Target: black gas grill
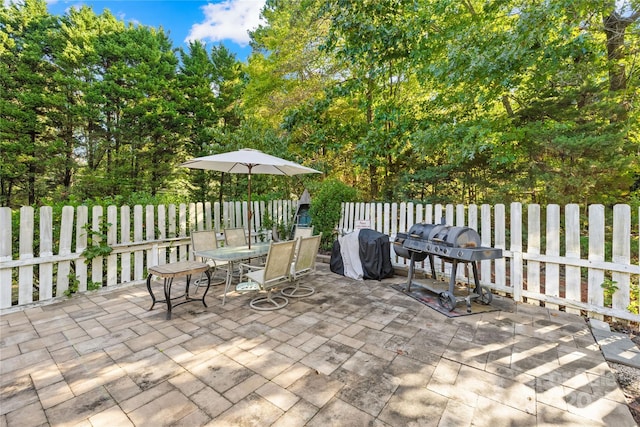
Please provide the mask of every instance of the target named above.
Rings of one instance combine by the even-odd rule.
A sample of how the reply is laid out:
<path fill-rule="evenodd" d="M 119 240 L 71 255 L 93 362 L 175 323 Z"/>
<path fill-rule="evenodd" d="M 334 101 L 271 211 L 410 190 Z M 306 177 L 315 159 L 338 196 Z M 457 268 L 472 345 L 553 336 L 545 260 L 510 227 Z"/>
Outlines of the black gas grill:
<path fill-rule="evenodd" d="M 479 285 L 477 261 L 502 258 L 502 249 L 481 246 L 481 239 L 476 230 L 468 227 L 428 224 L 420 223 L 412 226 L 407 233 L 398 233 L 394 242 L 394 248 L 397 255 L 410 260 L 407 285 L 405 291 L 410 293 L 412 285 L 422 286 L 430 291 L 438 294 L 438 300 L 440 305 L 451 312 L 459 302 L 465 301 L 469 312 L 471 311 L 471 301 L 477 299 L 486 304 L 492 303 L 492 295 L 489 287 Z M 474 280 L 474 288 L 464 296 L 460 297 L 454 294 L 456 282 L 457 267 L 459 263 L 471 263 Z M 452 263 L 451 275 L 448 287 L 438 282 L 435 270 L 434 259 L 435 255 L 445 262 Z M 431 269 L 431 281 L 419 281 L 414 278 L 415 263 L 423 261 L 428 258 Z"/>

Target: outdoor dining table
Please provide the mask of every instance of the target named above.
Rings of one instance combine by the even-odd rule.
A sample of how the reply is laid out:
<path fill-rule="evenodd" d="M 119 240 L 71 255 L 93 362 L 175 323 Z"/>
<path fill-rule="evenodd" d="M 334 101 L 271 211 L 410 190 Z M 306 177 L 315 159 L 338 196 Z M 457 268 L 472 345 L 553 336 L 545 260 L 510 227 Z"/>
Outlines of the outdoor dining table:
<path fill-rule="evenodd" d="M 247 245 L 239 246 L 225 246 L 210 250 L 197 251 L 193 254 L 198 257 L 213 259 L 214 261 L 227 262 L 228 266 L 222 305 L 226 303 L 226 295 L 230 288 L 233 278 L 234 263 L 242 262 L 267 255 L 270 246 L 270 242 L 257 242 L 251 244 L 251 248 Z"/>

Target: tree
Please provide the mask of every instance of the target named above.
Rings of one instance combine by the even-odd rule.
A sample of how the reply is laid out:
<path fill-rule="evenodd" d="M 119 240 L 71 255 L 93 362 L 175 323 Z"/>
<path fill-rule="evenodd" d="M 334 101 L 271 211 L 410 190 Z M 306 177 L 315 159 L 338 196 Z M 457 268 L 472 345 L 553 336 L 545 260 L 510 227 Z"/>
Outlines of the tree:
<path fill-rule="evenodd" d="M 46 12 L 46 3 L 42 0 L 27 0 L 19 8 L 16 4 L 0 5 L 0 27 L 2 34 L 0 50 L 0 81 L 3 95 L 0 100 L 3 113 L 0 119 L 0 143 L 2 147 L 0 158 L 1 169 L 0 176 L 0 204 L 9 205 L 14 203 L 35 204 L 42 195 L 46 193 L 44 176 L 52 158 L 58 151 L 58 141 L 50 123 L 49 111 L 54 108 L 59 100 L 54 82 L 55 66 L 53 62 L 53 49 L 52 40 L 57 27 L 57 20 Z M 16 189 L 23 189 L 27 197 L 13 200 Z"/>
<path fill-rule="evenodd" d="M 235 148 L 227 143 L 227 134 L 233 131 L 241 125 L 242 113 L 239 104 L 239 98 L 244 82 L 244 74 L 240 64 L 232 53 L 223 46 L 214 46 L 209 55 L 204 44 L 196 41 L 189 44 L 188 51 L 180 50 L 181 64 L 178 80 L 183 99 L 180 108 L 185 131 L 186 145 L 185 154 L 190 157 L 198 157 L 228 151 Z M 220 174 L 202 170 L 189 170 L 190 191 L 195 200 L 207 201 L 213 198 L 210 183 Z M 224 174 L 221 178 L 217 199 L 222 200 Z"/>

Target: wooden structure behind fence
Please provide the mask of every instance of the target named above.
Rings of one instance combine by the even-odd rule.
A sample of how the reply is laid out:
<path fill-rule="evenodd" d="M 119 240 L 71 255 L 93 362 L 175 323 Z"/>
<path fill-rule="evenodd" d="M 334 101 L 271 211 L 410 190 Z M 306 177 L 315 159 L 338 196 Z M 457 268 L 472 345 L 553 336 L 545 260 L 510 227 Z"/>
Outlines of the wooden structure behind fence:
<path fill-rule="evenodd" d="M 630 309 L 632 304 L 638 304 L 638 280 L 640 276 L 638 245 L 631 249 L 640 232 L 637 212 L 633 215 L 629 205 L 615 205 L 609 213 L 603 205 L 591 205 L 583 213 L 579 205 L 527 205 L 525 212 L 521 203 L 506 205 L 438 205 L 406 203 L 344 203 L 339 231 L 348 232 L 365 224 L 393 239 L 398 232 L 405 232 L 415 223 L 443 223 L 474 228 L 480 233 L 482 245 L 503 248 L 504 259 L 481 261 L 480 281 L 497 292 L 512 296 L 515 300 L 600 318 L 607 316 L 634 321 L 640 320 Z M 0 309 L 60 297 L 73 286 L 83 292 L 94 284 L 107 287 L 127 283 L 139 283 L 144 280 L 147 266 L 190 258 L 190 231 L 209 229 L 221 231 L 226 227 L 247 227 L 247 202 L 225 202 L 151 206 L 108 206 L 106 211 L 100 206 L 63 207 L 60 223 L 53 224 L 52 207 L 41 207 L 37 219 L 33 207 L 23 207 L 20 211 L 19 230 L 12 230 L 12 211 L 5 207 L 0 208 Z M 266 216 L 277 222 L 289 224 L 296 209 L 296 201 L 282 200 L 269 202 L 253 202 L 252 235 L 257 240 L 270 238 L 270 231 L 263 226 Z M 89 245 L 111 247 L 109 254 L 96 256 L 86 263 L 83 254 Z M 609 306 L 605 306 L 605 290 L 600 286 L 607 281 L 617 286 Z M 15 260 L 12 233 L 19 233 L 19 257 Z M 436 259 L 436 270 L 449 275 L 448 265 Z M 391 253 L 396 266 L 406 265 L 408 261 Z M 470 269 L 457 272 L 463 280 Z"/>

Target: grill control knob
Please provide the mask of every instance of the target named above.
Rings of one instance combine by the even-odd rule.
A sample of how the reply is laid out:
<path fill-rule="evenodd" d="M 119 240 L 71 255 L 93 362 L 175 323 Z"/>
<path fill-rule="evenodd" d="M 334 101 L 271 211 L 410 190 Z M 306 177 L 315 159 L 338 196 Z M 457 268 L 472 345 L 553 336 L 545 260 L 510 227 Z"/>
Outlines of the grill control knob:
<path fill-rule="evenodd" d="M 458 251 L 457 255 L 458 257 L 462 257 L 463 255 L 463 251 L 461 250 L 459 251 Z"/>

